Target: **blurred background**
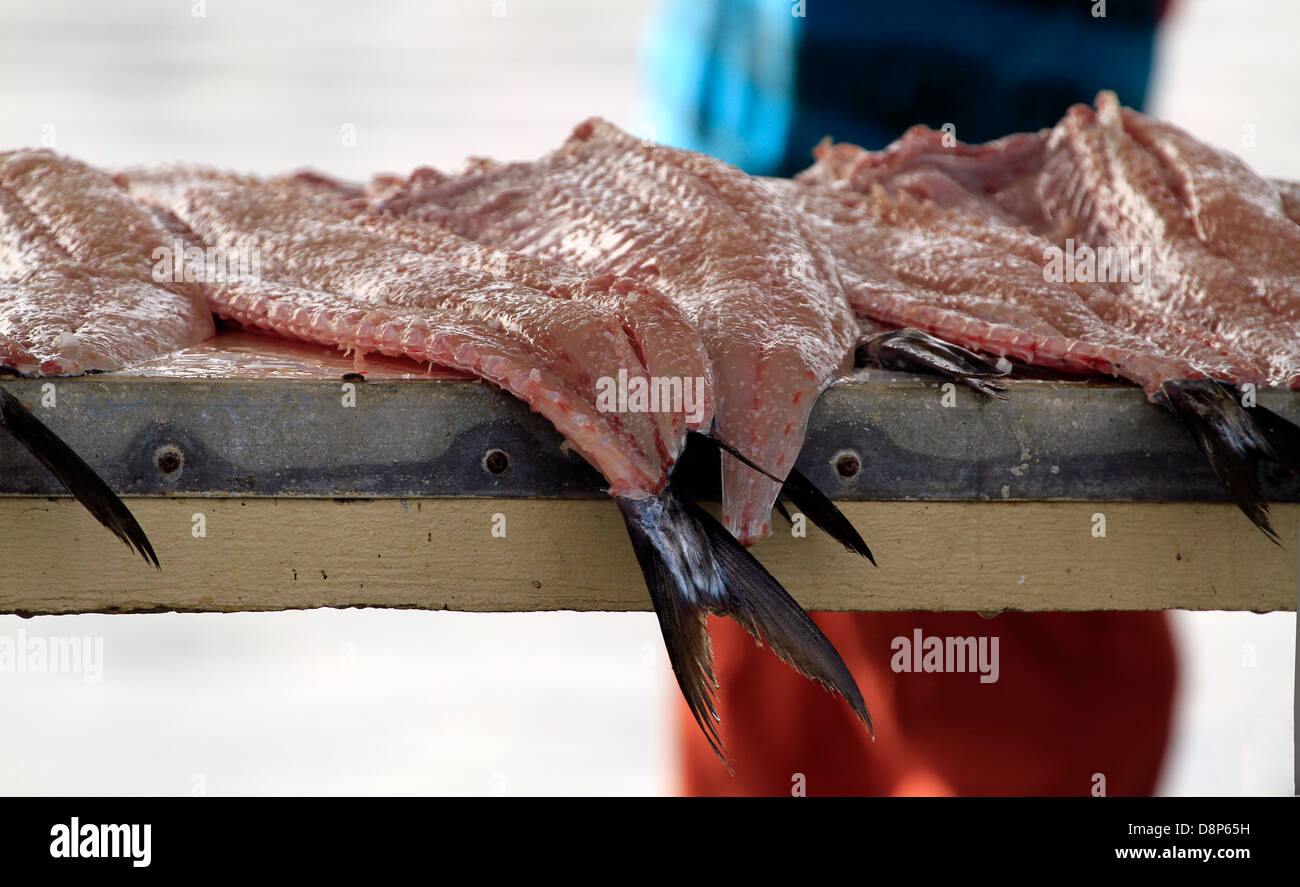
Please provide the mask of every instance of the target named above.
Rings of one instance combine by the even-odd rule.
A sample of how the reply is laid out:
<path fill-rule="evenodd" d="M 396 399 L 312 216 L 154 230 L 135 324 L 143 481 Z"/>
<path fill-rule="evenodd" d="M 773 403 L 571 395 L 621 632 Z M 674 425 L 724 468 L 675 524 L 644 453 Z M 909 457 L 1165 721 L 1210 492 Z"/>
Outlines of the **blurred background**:
<path fill-rule="evenodd" d="M 676 691 L 653 614 L 479 614 L 365 611 L 320 611 L 270 614 L 0 618 L 0 636 L 89 636 L 103 639 L 103 676 L 0 674 L 0 794 L 211 794 L 268 793 L 661 794 L 676 790 L 670 704 Z M 665 48 L 651 24 L 666 14 L 649 0 L 428 0 L 359 6 L 341 2 L 263 3 L 250 0 L 148 0 L 108 5 L 45 0 L 0 8 L 0 149 L 42 144 L 105 167 L 184 160 L 264 174 L 307 166 L 354 179 L 426 164 L 455 168 L 470 154 L 514 160 L 535 157 L 560 143 L 576 122 L 597 113 L 639 134 L 666 141 L 687 140 L 663 105 Z M 1175 618 L 1182 668 L 1173 744 L 1159 790 L 1168 794 L 1292 794 L 1292 705 L 1296 616 L 1290 614 L 1179 613 Z M 1205 139 L 1236 151 L 1266 175 L 1300 179 L 1300 68 L 1291 45 L 1300 29 L 1300 6 L 1283 0 L 1186 0 L 1169 9 L 1157 37 L 1147 107 Z"/>

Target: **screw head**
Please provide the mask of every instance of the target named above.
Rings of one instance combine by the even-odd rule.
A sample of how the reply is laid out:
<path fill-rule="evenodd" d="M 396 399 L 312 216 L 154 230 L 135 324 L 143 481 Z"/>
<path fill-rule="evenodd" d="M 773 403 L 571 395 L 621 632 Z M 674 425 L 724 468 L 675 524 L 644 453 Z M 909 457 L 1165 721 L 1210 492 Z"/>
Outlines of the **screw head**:
<path fill-rule="evenodd" d="M 505 475 L 509 467 L 509 455 L 503 450 L 494 448 L 488 451 L 483 458 L 482 462 L 484 469 L 493 475 L 499 477 Z"/>
<path fill-rule="evenodd" d="M 169 444 L 158 448 L 154 455 L 155 465 L 160 472 L 166 475 L 174 474 L 180 471 L 184 463 L 184 456 L 181 450 L 175 445 Z"/>

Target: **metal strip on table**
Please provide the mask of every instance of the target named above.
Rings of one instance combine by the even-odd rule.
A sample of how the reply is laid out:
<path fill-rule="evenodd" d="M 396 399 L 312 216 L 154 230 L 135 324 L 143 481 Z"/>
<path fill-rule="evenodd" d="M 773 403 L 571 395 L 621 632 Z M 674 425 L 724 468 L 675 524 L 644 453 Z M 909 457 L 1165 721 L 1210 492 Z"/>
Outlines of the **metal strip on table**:
<path fill-rule="evenodd" d="M 0 380 L 98 470 L 115 490 L 126 496 L 437 497 L 602 497 L 603 479 L 578 456 L 562 449 L 562 438 L 546 420 L 513 397 L 481 382 L 416 379 L 355 382 L 355 406 L 345 406 L 345 380 L 156 378 L 113 374 L 60 380 Z M 1097 382 L 1011 381 L 1010 401 L 985 400 L 961 387 L 945 400 L 941 381 L 865 372 L 826 391 L 814 409 L 798 466 L 834 499 L 1059 501 L 1063 500 L 1224 501 L 1224 495 L 1208 464 L 1175 417 L 1150 403 L 1137 388 Z M 8 436 L 0 435 L 0 495 L 41 496 L 64 494 L 58 483 Z M 695 454 L 680 467 L 678 482 L 708 497 L 718 492 L 714 456 Z M 1300 394 L 1264 390 L 1258 401 L 1293 420 L 1300 420 Z M 1270 479 L 1265 487 L 1273 501 L 1300 502 L 1300 482 Z M 46 383 L 55 385 L 55 407 L 43 406 Z"/>

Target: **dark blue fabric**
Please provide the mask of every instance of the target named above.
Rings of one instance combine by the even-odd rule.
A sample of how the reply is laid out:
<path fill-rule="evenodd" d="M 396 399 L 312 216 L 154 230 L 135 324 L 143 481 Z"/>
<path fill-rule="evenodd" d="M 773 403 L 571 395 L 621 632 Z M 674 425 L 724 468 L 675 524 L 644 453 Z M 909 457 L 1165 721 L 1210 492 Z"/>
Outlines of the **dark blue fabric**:
<path fill-rule="evenodd" d="M 877 149 L 896 138 L 911 124 L 954 125 L 956 138 L 972 143 L 1054 124 L 1072 102 L 1090 102 L 1101 89 L 1113 89 L 1125 105 L 1142 108 L 1147 93 L 1157 17 L 1155 0 L 1108 0 L 1105 18 L 1094 17 L 1090 0 L 803 0 L 664 0 L 652 29 L 648 55 L 652 122 L 657 140 L 714 154 L 755 174 L 790 175 L 811 163 L 810 149 L 825 135 Z"/>

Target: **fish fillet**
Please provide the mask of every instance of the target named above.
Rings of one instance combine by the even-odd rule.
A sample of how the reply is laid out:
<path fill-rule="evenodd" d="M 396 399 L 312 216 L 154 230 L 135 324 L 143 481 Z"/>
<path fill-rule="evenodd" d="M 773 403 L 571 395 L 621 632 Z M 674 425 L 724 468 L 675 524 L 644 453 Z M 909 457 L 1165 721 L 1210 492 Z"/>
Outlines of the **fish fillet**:
<path fill-rule="evenodd" d="M 164 229 L 102 171 L 46 150 L 21 150 L 0 153 L 0 367 L 28 376 L 64 376 L 99 370 L 113 370 L 196 344 L 213 334 L 212 318 L 199 287 L 186 283 L 154 280 L 155 251 L 166 248 L 170 239 Z M 0 423 L 102 524 L 156 567 L 159 561 L 148 539 L 125 505 L 95 471 L 8 391 L 0 391 Z"/>
<path fill-rule="evenodd" d="M 0 364 L 27 375 L 73 375 L 95 370 L 111 370 L 198 343 L 213 333 L 212 319 L 200 289 L 191 283 L 154 280 L 155 250 L 168 248 L 172 239 L 147 210 L 134 201 L 103 171 L 41 149 L 0 153 Z"/>
<path fill-rule="evenodd" d="M 1003 139 L 985 146 L 953 145 L 931 130 L 915 129 L 886 151 L 872 153 L 852 146 L 822 145 L 815 165 L 786 189 L 805 213 L 824 222 L 823 235 L 835 251 L 856 311 L 882 322 L 920 327 L 956 344 L 1050 368 L 1111 374 L 1142 384 L 1150 399 L 1174 411 L 1188 427 L 1230 495 L 1255 523 L 1272 536 L 1258 476 L 1263 464 L 1294 472 L 1300 459 L 1300 434 L 1290 423 L 1239 395 L 1242 383 L 1300 385 L 1300 300 L 1296 299 L 1300 230 L 1288 214 L 1289 190 L 1257 175 L 1237 158 L 1204 144 L 1176 128 L 1120 107 L 1112 94 L 1102 93 L 1095 109 L 1077 105 L 1049 132 Z M 1082 281 L 1051 276 L 1051 253 L 1114 250 L 1145 258 L 1145 275 Z"/>
<path fill-rule="evenodd" d="M 792 469 L 804 437 L 808 414 L 819 393 L 850 366 L 857 330 L 830 255 L 767 185 L 711 157 L 642 142 L 601 119 L 583 122 L 561 148 L 534 163 L 479 164 L 458 178 L 420 171 L 401 185 L 385 179 L 377 187 L 376 211 L 438 223 L 476 241 L 650 283 L 670 296 L 694 322 L 714 367 L 717 435 L 771 474 L 782 478 Z M 781 484 L 724 455 L 723 498 L 725 524 L 744 544 L 770 533 L 770 513 Z"/>
<path fill-rule="evenodd" d="M 1277 189 L 1230 155 L 1205 146 L 1169 126 L 1122 111 L 1113 93 L 1102 93 L 1095 109 L 1076 105 L 1052 132 L 1037 187 L 1043 214 L 1057 243 L 1076 236 L 1088 244 L 1152 250 L 1151 279 L 1147 287 L 1126 287 L 1125 296 L 1148 310 L 1193 323 L 1222 337 L 1235 351 L 1267 368 L 1268 381 L 1300 388 L 1300 230 L 1285 216 Z"/>
<path fill-rule="evenodd" d="M 694 339 L 664 336 L 663 328 L 677 322 L 670 304 L 613 280 L 583 281 L 595 298 L 563 298 L 488 271 L 494 260 L 483 247 L 446 235 L 460 251 L 420 251 L 388 225 L 363 223 L 349 216 L 336 198 L 298 180 L 264 182 L 207 175 L 201 178 L 166 171 L 121 174 L 134 196 L 171 213 L 204 244 L 228 251 L 256 252 L 264 273 L 258 281 L 240 278 L 212 283 L 208 297 L 216 313 L 250 327 L 353 350 L 414 358 L 473 373 L 515 394 L 551 420 L 574 447 L 607 477 L 612 495 L 643 496 L 659 492 L 684 441 L 686 426 L 682 414 L 604 411 L 596 401 L 599 379 L 647 376 L 641 353 L 704 377 L 708 366 Z M 580 283 L 571 276 L 560 279 L 583 295 Z M 651 335 L 634 337 L 643 328 Z"/>
<path fill-rule="evenodd" d="M 679 685 L 705 735 L 722 758 L 706 617 L 709 612 L 732 617 L 799 671 L 842 695 L 869 728 L 871 722 L 859 688 L 831 644 L 770 574 L 711 516 L 671 488 L 669 474 L 687 428 L 669 424 L 674 439 L 664 440 L 664 425 L 653 414 L 601 412 L 594 381 L 623 371 L 647 377 L 651 368 L 708 377 L 709 365 L 702 342 L 675 306 L 651 288 L 602 273 L 593 278 L 533 257 L 512 255 L 465 241 L 451 232 L 398 219 L 349 216 L 344 192 L 314 177 L 266 182 L 164 171 L 123 174 L 134 195 L 172 217 L 177 230 L 212 248 L 259 251 L 267 276 L 209 283 L 209 297 L 215 311 L 238 322 L 286 336 L 429 361 L 473 373 L 519 396 L 548 418 L 608 480 L 641 566 Z"/>
<path fill-rule="evenodd" d="M 1217 350 L 1233 352 L 1235 361 L 1262 369 L 1264 382 L 1300 387 L 1300 229 L 1295 224 L 1299 196 L 1291 183 L 1263 178 L 1236 156 L 1202 142 L 1177 127 L 1120 106 L 1112 93 L 1102 92 L 1095 109 L 1080 105 L 1070 109 L 1055 128 L 1038 133 L 1015 135 L 983 145 L 955 144 L 946 134 L 916 126 L 884 151 L 872 152 L 847 144 L 819 146 L 815 165 L 797 177 L 801 182 L 863 193 L 877 187 L 979 214 L 987 221 L 1007 227 L 1025 226 L 1062 246 L 1150 250 L 1149 280 L 1143 288 L 1120 282 L 1105 284 L 1128 309 L 1188 330 L 1188 336 L 1210 335 Z"/>
<path fill-rule="evenodd" d="M 1278 179 L 1273 179 L 1271 183 L 1278 193 L 1282 209 L 1286 216 L 1300 226 L 1300 182 Z"/>
<path fill-rule="evenodd" d="M 1110 374 L 1141 384 L 1153 398 L 1163 382 L 1173 378 L 1224 378 L 1240 381 L 1260 381 L 1263 371 L 1222 347 L 1213 335 L 1150 313 L 1117 299 L 1114 293 L 1095 283 L 1056 283 L 1043 278 L 1044 251 L 1051 243 L 1023 229 L 1007 228 L 966 211 L 917 201 L 904 192 L 892 197 L 879 185 L 868 195 L 831 191 L 788 181 L 771 182 L 804 215 L 840 263 L 840 274 L 856 313 L 897 326 L 919 327 L 955 343 L 1028 364 L 1076 372 Z"/>
<path fill-rule="evenodd" d="M 815 165 L 797 175 L 795 180 L 831 189 L 869 193 L 878 185 L 890 193 L 901 192 L 946 206 L 963 209 L 987 219 L 1010 225 L 1028 224 L 1039 215 L 1035 185 L 1044 160 L 1049 129 L 1030 134 L 1015 134 L 984 144 L 971 145 L 956 141 L 953 134 L 918 125 L 907 130 L 899 139 L 881 151 L 869 151 L 848 143 L 833 143 L 827 138 L 814 151 Z"/>

